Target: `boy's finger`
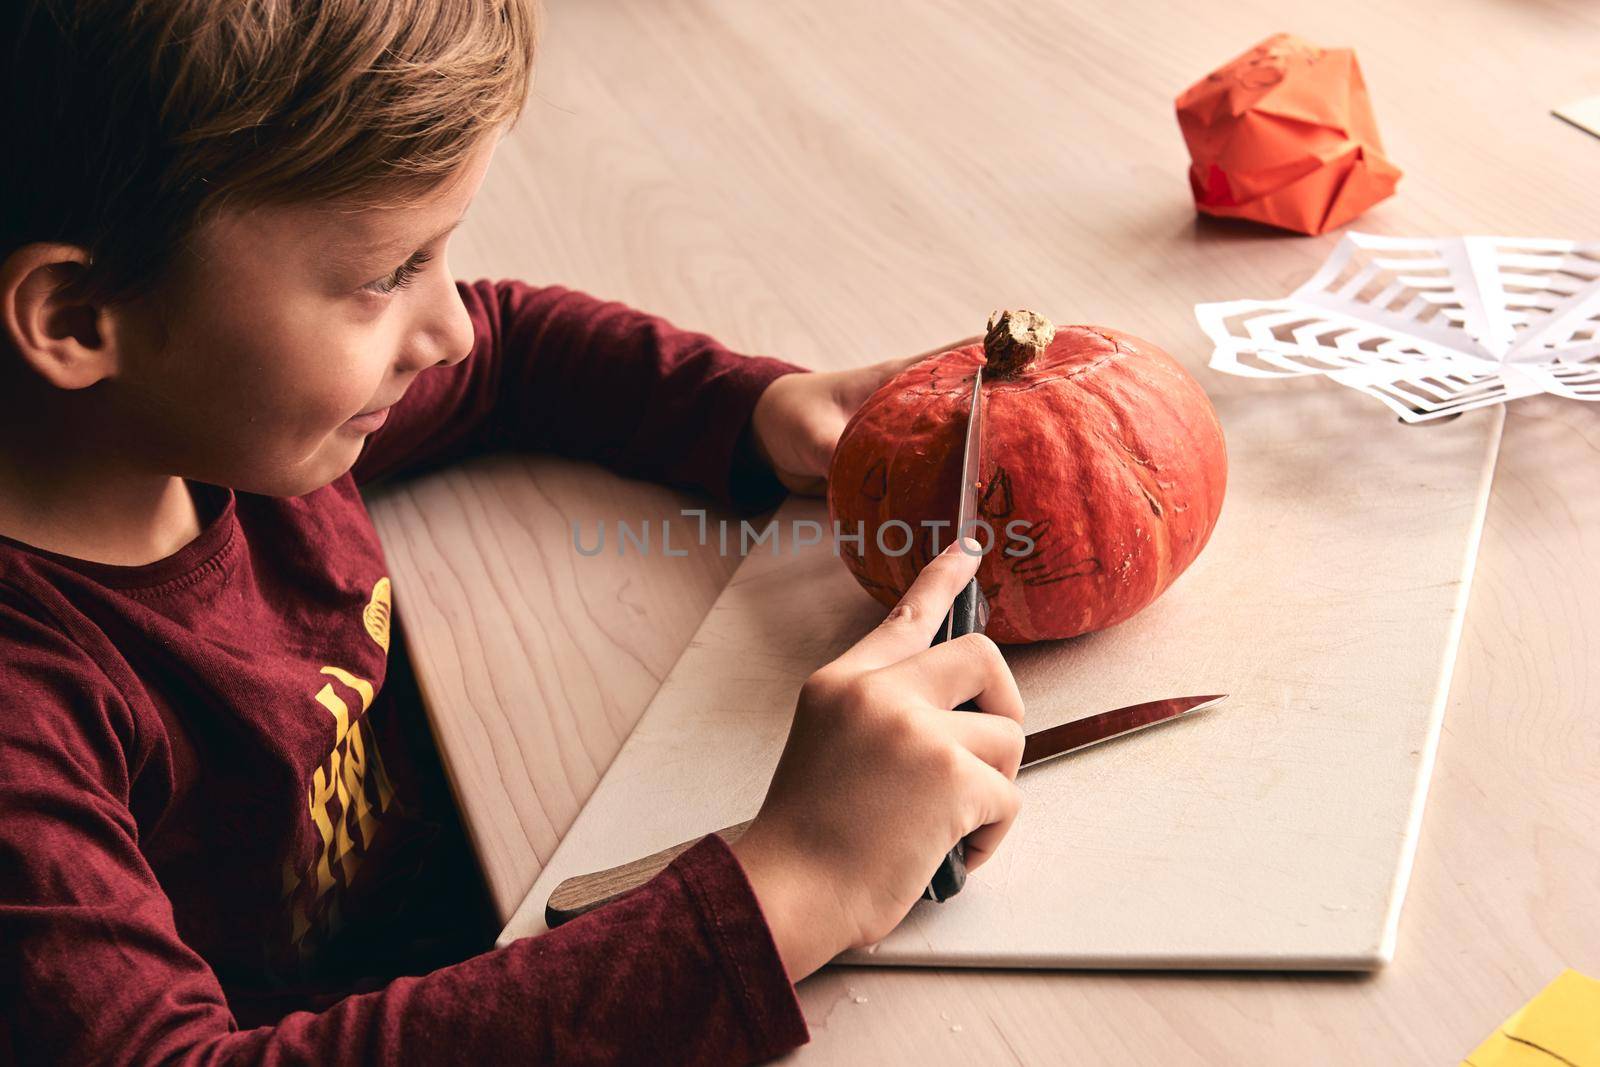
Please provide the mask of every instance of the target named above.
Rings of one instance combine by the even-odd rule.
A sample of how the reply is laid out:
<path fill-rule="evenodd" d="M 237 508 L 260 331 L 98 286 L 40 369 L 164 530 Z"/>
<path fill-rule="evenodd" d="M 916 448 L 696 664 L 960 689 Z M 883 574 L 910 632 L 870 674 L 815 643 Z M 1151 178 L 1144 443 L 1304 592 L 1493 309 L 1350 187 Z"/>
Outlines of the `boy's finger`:
<path fill-rule="evenodd" d="M 941 349 L 936 352 L 926 352 L 885 361 L 876 366 L 877 376 L 880 382 L 886 381 L 931 355 L 946 350 Z"/>
<path fill-rule="evenodd" d="M 1008 779 L 1016 779 L 1025 743 L 1025 735 L 1021 726 L 1013 720 L 995 715 L 977 715 L 964 712 L 936 712 L 942 729 L 958 744 Z"/>
<path fill-rule="evenodd" d="M 969 871 L 978 869 L 991 858 L 1014 823 L 1021 806 L 1021 793 L 1014 783 L 988 767 L 983 767 L 981 775 L 982 803 L 980 816 L 983 822 L 965 837 L 965 862 Z"/>
<path fill-rule="evenodd" d="M 967 347 L 976 344 L 980 344 L 984 339 L 983 335 L 975 335 L 955 342 L 931 349 L 909 358 L 906 362 L 908 366 L 924 359 L 950 351 Z"/>
<path fill-rule="evenodd" d="M 983 712 L 1003 716 L 1019 723 L 1023 721 L 1024 705 L 1014 676 L 995 642 L 983 634 L 970 634 L 923 650 L 883 670 L 905 687 L 942 709 L 952 709 L 968 701 L 974 701 Z"/>
<path fill-rule="evenodd" d="M 961 539 L 949 546 L 925 566 L 897 604 L 883 621 L 836 661 L 842 668 L 854 671 L 877 669 L 902 660 L 928 647 L 957 595 L 976 572 L 980 559 L 978 542 L 968 537 L 964 548 Z"/>

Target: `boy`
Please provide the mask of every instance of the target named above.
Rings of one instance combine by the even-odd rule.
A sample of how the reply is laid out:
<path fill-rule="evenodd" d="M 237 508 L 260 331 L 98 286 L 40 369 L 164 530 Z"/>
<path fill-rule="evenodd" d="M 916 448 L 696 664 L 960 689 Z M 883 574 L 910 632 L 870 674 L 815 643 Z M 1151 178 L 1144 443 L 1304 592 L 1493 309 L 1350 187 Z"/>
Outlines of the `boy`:
<path fill-rule="evenodd" d="M 31 1062 L 536 1060 L 724 1063 L 770 1058 L 806 1040 L 792 985 L 844 948 L 878 940 L 905 914 L 947 849 L 969 834 L 969 865 L 982 865 L 1014 818 L 1022 707 L 994 644 L 976 636 L 928 649 L 933 629 L 977 562 L 959 547 L 933 561 L 884 624 L 803 687 L 788 744 L 755 824 L 733 850 L 709 837 L 641 891 L 550 934 L 485 953 L 448 916 L 462 901 L 452 876 L 470 864 L 445 830 L 447 802 L 391 626 L 389 579 L 357 486 L 491 447 L 546 448 L 711 493 L 746 509 L 772 504 L 784 487 L 815 490 L 847 415 L 899 362 L 826 376 L 728 350 L 649 316 L 555 287 L 451 282 L 443 251 L 525 96 L 536 34 L 527 0 L 265 0 L 247 5 L 215 0 L 24 0 L 0 14 L 8 77 L 4 133 L 13 151 L 0 201 L 0 1059 Z M 948 710 L 974 696 L 989 715 Z"/>

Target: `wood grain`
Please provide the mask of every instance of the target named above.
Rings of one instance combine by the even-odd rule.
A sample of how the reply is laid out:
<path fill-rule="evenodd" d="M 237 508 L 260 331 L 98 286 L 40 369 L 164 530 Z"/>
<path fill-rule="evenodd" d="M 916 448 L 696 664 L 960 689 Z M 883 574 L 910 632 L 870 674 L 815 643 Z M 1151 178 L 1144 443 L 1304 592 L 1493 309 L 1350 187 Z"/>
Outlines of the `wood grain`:
<path fill-rule="evenodd" d="M 709 506 L 688 494 L 624 479 L 586 464 L 549 457 L 498 456 L 481 459 L 427 479 L 383 488 L 368 500 L 394 576 L 396 606 L 445 765 L 492 895 L 504 914 L 521 899 L 580 809 L 738 561 L 697 545 L 683 544 L 683 557 L 615 551 L 617 524 L 678 518 L 680 509 Z M 587 557 L 574 548 L 575 522 L 585 547 L 592 549 L 602 525 L 609 535 L 603 553 Z M 727 517 L 712 506 L 708 521 Z"/>
<path fill-rule="evenodd" d="M 1397 197 L 1366 214 L 1357 226 L 1379 233 L 1594 236 L 1595 142 L 1547 115 L 1550 105 L 1600 92 L 1592 54 L 1600 13 L 1582 0 L 1271 3 L 1208 5 L 966 2 L 758 4 L 590 1 L 552 4 L 534 105 L 502 152 L 453 249 L 457 276 L 509 275 L 571 284 L 648 307 L 751 351 L 769 351 L 819 367 L 859 363 L 969 335 L 991 307 L 1009 302 L 1124 327 L 1198 359 L 1205 353 L 1188 308 L 1200 301 L 1287 293 L 1325 256 L 1331 242 L 1195 220 L 1170 99 L 1195 78 L 1276 30 L 1357 48 L 1389 154 L 1406 172 Z M 1035 974 L 827 969 L 799 987 L 813 1034 L 804 1062 L 1435 1063 L 1456 1060 L 1565 965 L 1600 974 L 1600 929 L 1591 910 L 1600 879 L 1592 800 L 1600 791 L 1600 493 L 1600 416 L 1589 406 L 1541 399 L 1514 404 L 1507 425 L 1396 961 L 1373 979 L 1258 976 Z M 486 856 L 507 911 L 540 867 L 534 825 L 546 773 L 564 774 L 561 757 L 514 735 L 506 716 L 550 714 L 547 703 L 495 698 L 488 679 L 528 678 L 541 627 L 560 633 L 568 620 L 529 608 L 536 625 L 507 648 L 502 618 L 523 591 L 475 561 L 500 531 L 537 528 L 523 508 L 479 504 L 472 470 L 409 489 L 382 518 L 398 590 L 463 804 L 480 844 L 500 833 L 523 843 Z M 635 717 L 650 697 L 644 679 L 629 695 L 610 685 L 573 715 Z M 595 624 L 602 638 L 569 643 L 587 663 L 607 664 L 617 629 Z M 727 572 L 699 579 L 697 603 L 709 606 Z M 623 617 L 612 597 L 589 598 L 597 619 Z M 677 655 L 662 648 L 647 673 L 662 677 Z M 527 552 L 503 571 L 535 566 Z"/>

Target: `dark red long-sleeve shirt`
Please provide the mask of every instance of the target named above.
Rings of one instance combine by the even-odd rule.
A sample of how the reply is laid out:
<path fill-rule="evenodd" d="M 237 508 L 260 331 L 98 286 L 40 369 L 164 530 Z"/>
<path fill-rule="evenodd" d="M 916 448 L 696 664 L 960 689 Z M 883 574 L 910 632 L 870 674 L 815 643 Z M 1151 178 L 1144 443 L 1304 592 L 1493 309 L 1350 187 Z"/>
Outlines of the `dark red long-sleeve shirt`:
<path fill-rule="evenodd" d="M 744 508 L 770 505 L 782 490 L 750 457 L 745 429 L 759 392 L 790 364 L 733 355 L 705 337 L 562 288 L 484 282 L 458 285 L 478 336 L 469 359 L 419 376 L 346 476 L 299 499 L 268 498 L 192 483 L 204 528 L 176 555 L 139 567 L 73 560 L 0 537 L 0 1061 L 41 1062 L 546 1062 L 735 1062 L 772 1057 L 807 1039 L 795 998 L 747 880 L 724 844 L 708 838 L 638 894 L 546 935 L 385 984 L 352 976 L 405 973 L 408 897 L 433 891 L 419 860 L 431 827 L 418 778 L 416 700 L 390 673 L 391 590 L 383 555 L 357 485 L 488 448 L 536 448 L 593 458 L 627 473 L 700 488 Z"/>

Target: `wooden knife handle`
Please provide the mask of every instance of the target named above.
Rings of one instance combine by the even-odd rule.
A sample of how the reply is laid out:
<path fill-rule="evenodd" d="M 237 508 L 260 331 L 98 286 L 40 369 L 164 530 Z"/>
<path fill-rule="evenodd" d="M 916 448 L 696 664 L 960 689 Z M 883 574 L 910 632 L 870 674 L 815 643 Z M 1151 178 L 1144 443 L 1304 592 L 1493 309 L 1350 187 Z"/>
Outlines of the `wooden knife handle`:
<path fill-rule="evenodd" d="M 640 859 L 606 870 L 565 879 L 555 888 L 548 900 L 545 912 L 546 925 L 552 929 L 578 916 L 600 907 L 645 884 L 667 867 L 673 860 L 704 838 L 694 838 Z M 717 834 L 730 846 L 737 841 L 751 825 L 749 820 L 718 830 Z"/>

